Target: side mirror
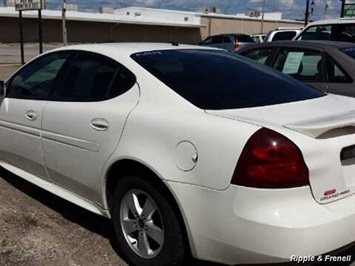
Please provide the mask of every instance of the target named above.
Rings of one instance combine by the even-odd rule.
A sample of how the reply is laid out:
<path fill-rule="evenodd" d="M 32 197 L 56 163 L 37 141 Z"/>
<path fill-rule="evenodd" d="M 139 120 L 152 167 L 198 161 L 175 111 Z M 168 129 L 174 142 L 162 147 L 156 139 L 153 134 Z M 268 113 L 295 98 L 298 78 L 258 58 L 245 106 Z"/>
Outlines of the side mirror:
<path fill-rule="evenodd" d="M 5 98 L 6 92 L 5 87 L 5 83 L 4 81 L 0 81 L 0 99 Z"/>

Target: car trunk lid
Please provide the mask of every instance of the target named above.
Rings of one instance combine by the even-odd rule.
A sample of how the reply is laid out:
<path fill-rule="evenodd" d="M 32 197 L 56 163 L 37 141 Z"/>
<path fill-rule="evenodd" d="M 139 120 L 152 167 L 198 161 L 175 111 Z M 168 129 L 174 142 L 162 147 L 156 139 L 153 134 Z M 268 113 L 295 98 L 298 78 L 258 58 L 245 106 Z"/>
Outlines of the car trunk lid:
<path fill-rule="evenodd" d="M 220 116 L 231 119 L 239 120 L 275 130 L 279 130 L 282 133 L 288 130 L 295 131 L 310 138 L 303 141 L 295 141 L 291 138 L 300 148 L 302 152 L 309 171 L 309 176 L 312 193 L 316 201 L 320 203 L 328 203 L 350 195 L 355 192 L 355 99 L 341 96 L 332 95 L 328 95 L 320 98 L 309 100 L 269 106 L 250 108 L 227 110 L 205 110 L 208 114 Z"/>

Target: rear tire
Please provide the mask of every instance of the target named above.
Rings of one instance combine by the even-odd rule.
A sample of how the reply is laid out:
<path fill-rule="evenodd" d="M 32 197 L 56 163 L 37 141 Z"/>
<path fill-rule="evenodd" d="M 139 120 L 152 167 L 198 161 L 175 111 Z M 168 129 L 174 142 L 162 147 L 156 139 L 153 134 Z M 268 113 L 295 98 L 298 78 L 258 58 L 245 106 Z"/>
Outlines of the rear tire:
<path fill-rule="evenodd" d="M 147 181 L 136 176 L 127 176 L 120 180 L 114 193 L 112 215 L 116 237 L 125 260 L 131 265 L 143 266 L 176 265 L 182 265 L 186 255 L 183 235 L 179 221 L 176 214 L 168 201 L 157 185 L 152 185 Z"/>

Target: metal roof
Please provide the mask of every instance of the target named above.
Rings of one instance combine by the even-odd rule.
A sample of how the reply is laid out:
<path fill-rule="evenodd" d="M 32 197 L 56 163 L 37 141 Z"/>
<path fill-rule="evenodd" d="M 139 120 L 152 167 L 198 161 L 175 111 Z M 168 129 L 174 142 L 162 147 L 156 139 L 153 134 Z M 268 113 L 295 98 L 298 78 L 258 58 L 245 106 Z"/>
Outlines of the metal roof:
<path fill-rule="evenodd" d="M 66 19 L 69 21 L 84 21 L 91 22 L 114 23 L 127 24 L 148 25 L 163 26 L 176 27 L 195 28 L 199 28 L 203 26 L 199 23 L 183 22 L 179 22 L 173 21 L 166 19 L 147 17 L 140 16 L 138 17 L 134 17 L 122 16 L 117 14 L 113 14 L 91 13 L 86 12 L 66 11 Z M 61 10 L 42 10 L 42 18 L 45 19 L 62 20 L 62 15 Z M 0 7 L 0 17 L 10 17 L 15 18 L 19 16 L 18 10 L 16 12 L 14 7 Z M 38 18 L 38 12 L 36 11 L 23 11 L 23 18 Z"/>

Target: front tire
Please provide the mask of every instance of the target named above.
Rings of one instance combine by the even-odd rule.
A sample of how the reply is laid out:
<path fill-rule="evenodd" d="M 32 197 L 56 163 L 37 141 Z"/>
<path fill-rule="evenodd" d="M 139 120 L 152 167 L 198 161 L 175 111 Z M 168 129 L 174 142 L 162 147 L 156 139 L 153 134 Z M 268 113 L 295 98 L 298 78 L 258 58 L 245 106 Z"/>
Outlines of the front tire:
<path fill-rule="evenodd" d="M 115 232 L 119 246 L 129 265 L 149 266 L 153 265 L 157 266 L 162 265 L 181 265 L 185 257 L 185 247 L 180 223 L 174 210 L 159 186 L 151 184 L 145 180 L 136 176 L 128 176 L 121 179 L 115 191 L 114 196 L 112 216 L 114 225 Z"/>

